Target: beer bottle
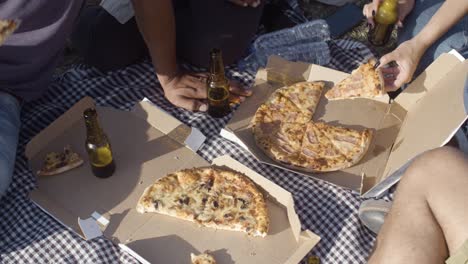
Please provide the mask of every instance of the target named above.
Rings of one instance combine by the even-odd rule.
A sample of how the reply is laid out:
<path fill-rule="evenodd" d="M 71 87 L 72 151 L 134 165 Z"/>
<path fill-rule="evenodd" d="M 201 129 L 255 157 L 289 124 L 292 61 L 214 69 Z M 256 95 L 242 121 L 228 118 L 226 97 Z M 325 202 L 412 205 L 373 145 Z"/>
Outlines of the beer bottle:
<path fill-rule="evenodd" d="M 87 133 L 85 145 L 86 150 L 88 154 L 93 174 L 97 177 L 102 178 L 106 178 L 112 176 L 115 170 L 115 164 L 113 158 L 111 147 L 110 143 L 106 135 L 100 126 L 98 120 L 98 116 L 96 110 L 92 108 L 89 108 L 84 111 L 84 116 L 86 127 Z"/>
<path fill-rule="evenodd" d="M 386 44 L 389 40 L 391 36 L 393 30 L 398 18 L 398 0 L 383 0 L 380 5 L 374 17 L 374 27 L 369 30 L 368 38 L 369 42 L 376 46 L 382 46 Z"/>
<path fill-rule="evenodd" d="M 229 89 L 229 83 L 225 76 L 221 50 L 217 49 L 212 49 L 210 53 L 210 69 L 209 76 L 207 80 L 207 87 L 208 109 L 208 114 L 216 118 L 220 118 L 225 116 L 229 114 L 231 110 L 229 103 L 229 98 L 230 94 Z"/>

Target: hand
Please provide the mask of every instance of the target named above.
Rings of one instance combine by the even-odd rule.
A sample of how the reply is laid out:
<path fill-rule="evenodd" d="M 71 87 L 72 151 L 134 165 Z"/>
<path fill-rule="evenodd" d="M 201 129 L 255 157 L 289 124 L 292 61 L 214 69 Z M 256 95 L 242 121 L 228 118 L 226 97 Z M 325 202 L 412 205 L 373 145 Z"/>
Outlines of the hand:
<path fill-rule="evenodd" d="M 397 26 L 399 27 L 403 27 L 403 22 L 407 15 L 410 13 L 414 6 L 414 1 L 416 0 L 398 0 L 398 17 Z M 363 9 L 363 13 L 366 18 L 367 18 L 368 22 L 369 25 L 374 26 L 374 17 L 377 12 L 379 6 L 383 0 L 374 0 L 370 3 L 365 5 Z"/>
<path fill-rule="evenodd" d="M 208 107 L 206 100 L 207 96 L 206 83 L 208 75 L 207 73 L 197 73 L 195 74 L 177 74 L 172 78 L 164 80 L 160 80 L 166 97 L 170 102 L 176 106 L 184 108 L 191 111 L 199 111 L 203 112 L 207 111 Z M 235 81 L 230 81 L 230 93 L 231 91 L 230 101 L 233 105 L 244 101 L 246 96 L 250 96 L 252 94 L 251 90 L 247 90 L 239 83 Z"/>
<path fill-rule="evenodd" d="M 228 0 L 228 1 L 240 6 L 246 7 L 249 6 L 254 8 L 258 7 L 261 3 L 261 0 Z"/>
<path fill-rule="evenodd" d="M 387 91 L 395 91 L 403 85 L 411 81 L 414 73 L 425 50 L 413 40 L 409 40 L 401 44 L 392 52 L 387 54 L 380 59 L 380 65 L 379 69 L 381 70 L 384 77 L 385 83 L 385 87 Z M 395 67 L 388 67 L 386 68 L 381 66 L 386 65 L 392 61 L 396 62 L 397 66 Z"/>

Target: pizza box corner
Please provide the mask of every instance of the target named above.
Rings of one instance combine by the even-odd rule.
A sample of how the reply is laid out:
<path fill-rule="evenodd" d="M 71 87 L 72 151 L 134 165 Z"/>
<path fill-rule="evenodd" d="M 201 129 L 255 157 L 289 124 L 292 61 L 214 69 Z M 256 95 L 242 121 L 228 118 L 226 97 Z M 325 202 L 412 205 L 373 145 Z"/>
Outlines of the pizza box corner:
<path fill-rule="evenodd" d="M 264 238 L 250 237 L 243 233 L 202 227 L 190 222 L 158 214 L 140 214 L 136 212 L 135 206 L 144 189 L 157 179 L 177 170 L 211 165 L 195 153 L 206 139 L 200 131 L 187 126 L 146 100 L 135 105 L 131 111 L 121 111 L 106 107 L 96 107 L 101 125 L 108 136 L 112 145 L 116 167 L 114 175 L 106 179 L 101 179 L 92 175 L 85 151 L 84 144 L 86 132 L 82 115 L 84 109 L 96 106 L 92 98 L 84 98 L 32 139 L 28 144 L 25 151 L 32 171 L 38 171 L 47 152 L 62 150 L 65 145 L 70 145 L 72 149 L 83 157 L 86 162 L 80 167 L 59 175 L 38 177 L 38 188 L 30 193 L 31 200 L 47 213 L 84 239 L 91 240 L 96 237 L 105 236 L 143 263 L 189 263 L 191 253 L 199 253 L 209 250 L 220 263 L 257 263 L 264 261 L 271 263 L 298 263 L 321 239 L 309 230 L 301 230 L 301 225 L 294 208 L 294 202 L 290 193 L 258 174 L 228 156 L 219 157 L 213 161 L 213 166 L 224 166 L 243 173 L 252 179 L 268 194 L 267 203 L 271 222 L 269 234 Z"/>
<path fill-rule="evenodd" d="M 350 189 L 366 197 L 379 196 L 399 180 L 399 174 L 394 173 L 412 158 L 423 152 L 446 144 L 467 118 L 464 106 L 463 96 L 465 79 L 468 73 L 468 62 L 454 50 L 440 56 L 401 93 L 396 99 L 390 102 L 388 95 L 373 99 L 364 98 L 328 101 L 323 95 L 312 120 L 324 121 L 333 125 L 340 125 L 357 129 L 369 128 L 374 131 L 373 140 L 366 155 L 357 165 L 341 171 L 322 173 L 313 173 L 287 168 L 269 158 L 257 147 L 251 131 L 250 122 L 257 109 L 276 89 L 302 81 L 326 81 L 324 93 L 336 83 L 345 78 L 349 74 L 321 66 L 300 62 L 291 62 L 276 56 L 271 56 L 266 67 L 257 72 L 252 96 L 241 105 L 221 133 L 222 136 L 237 143 L 262 162 Z"/>

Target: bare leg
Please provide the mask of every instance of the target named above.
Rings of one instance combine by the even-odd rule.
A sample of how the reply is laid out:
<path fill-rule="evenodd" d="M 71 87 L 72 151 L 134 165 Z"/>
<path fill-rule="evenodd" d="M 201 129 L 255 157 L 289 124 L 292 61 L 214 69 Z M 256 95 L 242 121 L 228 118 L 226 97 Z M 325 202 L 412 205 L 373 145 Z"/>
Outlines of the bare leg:
<path fill-rule="evenodd" d="M 448 256 L 458 249 L 468 237 L 468 181 L 468 160 L 465 155 L 453 148 L 444 147 L 429 152 L 416 159 L 403 176 L 398 188 L 393 206 L 378 236 L 375 250 L 368 263 L 386 264 L 411 263 L 439 264 L 444 263 Z"/>

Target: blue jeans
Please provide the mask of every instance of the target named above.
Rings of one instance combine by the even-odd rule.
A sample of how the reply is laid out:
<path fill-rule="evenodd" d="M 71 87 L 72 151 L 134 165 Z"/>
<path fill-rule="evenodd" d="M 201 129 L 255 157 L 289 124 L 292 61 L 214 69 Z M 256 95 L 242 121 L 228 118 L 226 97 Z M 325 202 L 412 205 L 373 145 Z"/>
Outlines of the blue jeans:
<path fill-rule="evenodd" d="M 7 93 L 0 92 L 0 198 L 4 196 L 11 182 L 12 178 L 15 161 L 20 125 L 20 111 L 21 109 L 20 104 L 16 98 Z"/>
<path fill-rule="evenodd" d="M 426 68 L 440 55 L 453 49 L 457 50 L 460 54 L 466 58 L 468 58 L 468 16 L 465 16 L 425 52 L 415 72 L 414 77 L 418 76 L 422 71 Z M 416 0 L 415 5 L 411 13 L 403 20 L 404 26 L 398 33 L 398 42 L 401 43 L 410 39 L 417 35 L 429 21 L 443 3 L 446 0 Z"/>

